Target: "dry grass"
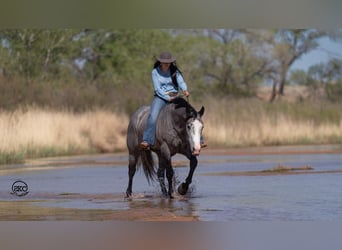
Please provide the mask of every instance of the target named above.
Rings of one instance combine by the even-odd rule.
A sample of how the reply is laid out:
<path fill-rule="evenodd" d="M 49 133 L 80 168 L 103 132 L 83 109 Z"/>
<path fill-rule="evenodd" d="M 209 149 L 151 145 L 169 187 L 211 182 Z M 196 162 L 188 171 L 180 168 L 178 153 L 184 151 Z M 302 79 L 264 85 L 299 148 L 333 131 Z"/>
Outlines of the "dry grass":
<path fill-rule="evenodd" d="M 307 109 L 316 109 L 309 105 L 304 109 L 296 105 L 280 107 L 278 104 L 270 104 L 257 100 L 229 100 L 209 100 L 206 106 L 206 112 L 203 118 L 205 122 L 204 136 L 208 140 L 210 145 L 217 146 L 251 146 L 274 145 L 311 144 L 342 143 L 342 118 L 334 116 L 333 119 L 326 115 L 324 110 L 311 110 L 308 115 Z"/>
<path fill-rule="evenodd" d="M 201 103 L 206 109 L 203 119 L 205 123 L 204 136 L 210 147 L 233 147 L 279 145 L 310 144 L 342 143 L 342 114 L 341 107 L 335 106 L 292 104 L 282 103 L 272 104 L 255 99 L 236 100 L 222 99 L 216 99 L 208 97 L 205 103 Z M 126 130 L 129 119 L 127 115 L 103 110 L 90 111 L 82 113 L 74 113 L 66 111 L 54 111 L 37 108 L 29 108 L 24 110 L 20 109 L 13 112 L 0 112 L 0 163 L 6 163 L 23 161 L 27 157 L 39 157 L 85 153 L 112 152 L 126 150 Z"/>
<path fill-rule="evenodd" d="M 126 130 L 128 119 L 127 115 L 118 114 L 107 111 L 91 111 L 80 114 L 76 114 L 64 111 L 51 111 L 35 108 L 31 108 L 27 110 L 18 110 L 14 112 L 4 112 L 0 113 L 0 152 L 3 154 L 12 154 L 20 152 L 26 156 L 30 157 L 80 153 L 91 152 L 110 152 L 124 150 L 125 146 Z"/>

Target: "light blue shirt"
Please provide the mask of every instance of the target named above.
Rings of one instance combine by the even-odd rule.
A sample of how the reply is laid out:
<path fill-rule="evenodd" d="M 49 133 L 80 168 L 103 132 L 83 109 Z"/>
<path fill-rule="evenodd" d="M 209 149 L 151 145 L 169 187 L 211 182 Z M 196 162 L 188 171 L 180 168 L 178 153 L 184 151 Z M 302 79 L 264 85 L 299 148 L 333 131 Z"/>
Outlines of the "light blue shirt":
<path fill-rule="evenodd" d="M 174 92 L 178 92 L 178 88 L 172 83 L 172 79 L 171 77 L 170 70 L 169 69 L 167 73 L 163 73 L 159 67 L 158 67 L 152 70 L 152 79 L 155 92 L 155 94 L 162 98 L 163 99 L 169 101 L 169 97 L 168 93 Z M 177 70 L 176 77 L 179 88 L 183 91 L 187 91 L 187 86 L 181 74 Z"/>

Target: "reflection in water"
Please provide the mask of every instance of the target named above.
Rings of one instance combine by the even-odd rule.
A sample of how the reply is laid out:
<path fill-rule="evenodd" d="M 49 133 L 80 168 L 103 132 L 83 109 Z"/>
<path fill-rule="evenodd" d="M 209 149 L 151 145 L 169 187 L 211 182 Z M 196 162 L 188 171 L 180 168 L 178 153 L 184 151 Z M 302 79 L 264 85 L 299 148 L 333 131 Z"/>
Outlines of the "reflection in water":
<path fill-rule="evenodd" d="M 197 217 L 195 206 L 191 201 L 191 199 L 184 198 L 180 196 L 177 196 L 173 199 L 164 198 L 157 195 L 146 195 L 145 198 L 136 198 L 129 201 L 129 209 L 135 209 L 144 208 L 159 209 L 169 213 L 174 214 L 178 216 L 193 217 Z"/>
<path fill-rule="evenodd" d="M 199 157 L 199 162 L 187 197 L 176 196 L 173 200 L 161 198 L 159 183 L 149 186 L 143 174 L 138 171 L 134 179 L 133 190 L 136 194 L 131 201 L 124 198 L 124 193 L 127 186 L 127 157 L 113 155 L 97 156 L 85 160 L 81 157 L 73 158 L 63 158 L 60 163 L 57 158 L 50 161 L 46 160 L 42 163 L 38 161 L 27 166 L 14 166 L 13 171 L 8 171 L 12 166 L 0 167 L 0 204 L 1 208 L 0 219 L 23 220 L 35 219 L 48 220 L 67 220 L 71 219 L 94 220 L 155 220 L 167 217 L 176 220 L 180 217 L 210 221 L 250 221 L 323 220 L 342 220 L 342 173 L 342 156 L 341 152 L 307 153 L 303 150 L 297 150 L 297 152 L 288 154 L 266 153 L 224 154 L 216 155 L 204 154 Z M 246 176 L 242 173 L 253 173 L 273 168 L 278 165 L 297 166 L 311 165 L 315 173 L 283 175 L 274 174 L 265 176 L 255 175 Z M 13 182 L 19 179 L 29 184 L 30 192 L 26 197 L 16 197 L 10 194 Z M 188 167 L 184 167 L 184 158 L 175 156 L 174 163 L 177 182 L 184 180 L 188 173 Z"/>

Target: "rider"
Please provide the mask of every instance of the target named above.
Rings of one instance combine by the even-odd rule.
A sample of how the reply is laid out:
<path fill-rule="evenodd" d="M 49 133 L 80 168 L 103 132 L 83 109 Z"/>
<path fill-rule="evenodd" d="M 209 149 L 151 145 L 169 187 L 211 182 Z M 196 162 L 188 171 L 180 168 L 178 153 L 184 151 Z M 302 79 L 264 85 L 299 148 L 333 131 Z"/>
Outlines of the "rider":
<path fill-rule="evenodd" d="M 180 88 L 185 96 L 188 97 L 190 94 L 187 89 L 187 86 L 184 80 L 180 71 L 176 65 L 176 59 L 172 56 L 170 52 L 164 50 L 156 59 L 152 72 L 152 80 L 154 88 L 154 98 L 151 105 L 149 114 L 145 130 L 143 136 L 143 140 L 140 144 L 141 149 L 148 149 L 154 145 L 155 140 L 156 122 L 160 111 L 166 104 L 171 102 L 177 95 Z M 206 144 L 202 143 L 202 147 L 206 147 Z"/>

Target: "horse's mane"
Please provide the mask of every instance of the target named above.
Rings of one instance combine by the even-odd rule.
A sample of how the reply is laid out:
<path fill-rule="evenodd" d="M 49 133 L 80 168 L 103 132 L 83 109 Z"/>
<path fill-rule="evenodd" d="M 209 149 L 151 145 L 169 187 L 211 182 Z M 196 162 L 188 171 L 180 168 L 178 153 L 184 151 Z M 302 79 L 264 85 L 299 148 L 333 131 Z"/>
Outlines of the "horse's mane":
<path fill-rule="evenodd" d="M 190 105 L 184 98 L 180 97 L 175 97 L 177 98 L 173 99 L 171 103 L 172 103 L 176 104 L 176 108 L 181 107 L 186 107 Z"/>
<path fill-rule="evenodd" d="M 187 114 L 190 115 L 196 115 L 197 113 L 195 109 L 189 104 L 190 103 L 183 98 L 181 97 L 176 97 L 172 102 L 174 105 L 175 103 L 175 109 L 182 108 L 186 108 Z"/>

